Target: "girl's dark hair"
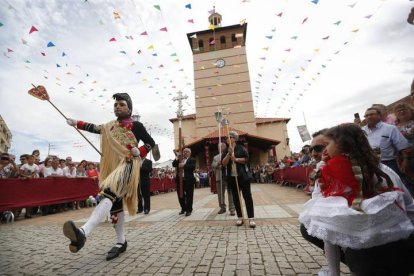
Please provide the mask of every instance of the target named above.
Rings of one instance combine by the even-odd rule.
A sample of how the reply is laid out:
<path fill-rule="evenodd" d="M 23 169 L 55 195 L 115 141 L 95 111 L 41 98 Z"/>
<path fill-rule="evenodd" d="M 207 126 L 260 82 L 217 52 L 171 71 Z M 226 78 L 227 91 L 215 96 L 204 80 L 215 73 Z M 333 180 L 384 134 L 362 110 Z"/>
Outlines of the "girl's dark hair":
<path fill-rule="evenodd" d="M 379 185 L 382 181 L 381 177 L 385 178 L 389 188 L 393 187 L 390 177 L 379 168 L 380 159 L 374 152 L 369 144 L 366 135 L 358 125 L 352 123 L 335 126 L 329 129 L 325 135 L 327 137 L 335 141 L 340 150 L 345 154 L 349 156 L 350 160 L 353 161 L 360 166 L 363 175 L 362 188 L 363 195 L 368 196 L 378 194 Z M 374 183 L 372 175 L 375 174 L 378 179 L 378 183 Z"/>

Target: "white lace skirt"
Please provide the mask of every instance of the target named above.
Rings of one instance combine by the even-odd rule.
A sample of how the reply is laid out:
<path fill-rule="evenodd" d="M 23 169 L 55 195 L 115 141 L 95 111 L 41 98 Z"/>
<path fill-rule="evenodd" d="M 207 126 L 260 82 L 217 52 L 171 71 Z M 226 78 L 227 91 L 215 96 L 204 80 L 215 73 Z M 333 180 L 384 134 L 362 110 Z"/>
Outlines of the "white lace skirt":
<path fill-rule="evenodd" d="M 342 197 L 320 197 L 309 200 L 304 206 L 304 208 L 299 217 L 299 221 L 306 227 L 309 235 L 325 240 L 345 248 L 359 249 L 372 247 L 407 238 L 414 231 L 414 227 L 403 210 L 405 208 L 401 192 L 387 192 L 369 199 L 364 200 L 361 204 L 362 213 L 349 207 L 346 199 Z"/>

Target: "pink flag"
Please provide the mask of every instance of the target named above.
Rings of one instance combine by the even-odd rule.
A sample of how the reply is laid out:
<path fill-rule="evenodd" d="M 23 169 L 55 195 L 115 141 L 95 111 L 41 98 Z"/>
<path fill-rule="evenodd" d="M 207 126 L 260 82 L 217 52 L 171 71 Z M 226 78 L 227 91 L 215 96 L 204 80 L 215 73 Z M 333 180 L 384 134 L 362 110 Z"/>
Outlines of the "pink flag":
<path fill-rule="evenodd" d="M 281 13 L 277 14 L 277 16 L 282 17 L 283 13 L 282 11 Z"/>
<path fill-rule="evenodd" d="M 43 52 L 40 53 L 42 54 L 40 55 L 45 56 L 45 53 Z"/>
<path fill-rule="evenodd" d="M 164 27 L 160 29 L 160 31 L 164 31 L 167 32 L 167 28 L 165 27 Z"/>
<path fill-rule="evenodd" d="M 39 30 L 34 26 L 32 26 L 29 32 L 30 35 L 32 32 L 35 32 Z"/>
<path fill-rule="evenodd" d="M 8 48 L 7 47 L 7 52 L 10 53 L 10 52 L 14 52 L 12 49 Z"/>
<path fill-rule="evenodd" d="M 303 19 L 302 24 L 304 24 L 308 19 L 308 17 L 307 17 Z"/>
<path fill-rule="evenodd" d="M 111 42 L 115 42 L 117 40 L 114 38 L 112 38 L 108 41 Z"/>
<path fill-rule="evenodd" d="M 194 20 L 192 19 L 190 19 L 186 22 L 190 23 L 194 23 Z"/>
<path fill-rule="evenodd" d="M 214 39 L 208 44 L 213 45 L 215 44 L 215 40 Z"/>
<path fill-rule="evenodd" d="M 139 35 L 148 35 L 148 34 L 145 30 L 144 32 Z"/>

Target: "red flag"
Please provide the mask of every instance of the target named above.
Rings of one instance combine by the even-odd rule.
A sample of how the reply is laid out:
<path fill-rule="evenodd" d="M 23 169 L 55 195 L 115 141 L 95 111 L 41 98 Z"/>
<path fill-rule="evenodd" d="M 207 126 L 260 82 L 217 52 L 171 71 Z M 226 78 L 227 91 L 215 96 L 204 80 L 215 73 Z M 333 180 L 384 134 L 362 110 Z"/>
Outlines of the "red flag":
<path fill-rule="evenodd" d="M 33 31 L 34 32 L 39 30 L 34 26 L 32 26 L 29 32 L 30 35 Z"/>
<path fill-rule="evenodd" d="M 144 31 L 144 32 L 139 35 L 148 35 L 146 31 Z"/>
<path fill-rule="evenodd" d="M 167 28 L 165 27 L 164 27 L 160 29 L 160 31 L 164 31 L 167 32 Z"/>
<path fill-rule="evenodd" d="M 112 38 L 108 41 L 111 42 L 115 42 L 117 40 L 114 38 Z"/>

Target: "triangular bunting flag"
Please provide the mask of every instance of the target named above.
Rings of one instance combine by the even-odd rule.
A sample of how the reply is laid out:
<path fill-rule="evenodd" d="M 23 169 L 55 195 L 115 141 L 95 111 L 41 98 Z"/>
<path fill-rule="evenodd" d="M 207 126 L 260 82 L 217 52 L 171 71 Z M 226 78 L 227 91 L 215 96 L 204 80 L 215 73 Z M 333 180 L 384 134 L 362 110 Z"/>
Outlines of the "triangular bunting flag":
<path fill-rule="evenodd" d="M 190 3 L 186 5 L 185 4 L 185 8 L 191 9 L 192 7 L 191 8 L 191 3 Z"/>
<path fill-rule="evenodd" d="M 302 24 L 304 24 L 308 19 L 308 17 L 307 17 L 303 19 Z"/>
<path fill-rule="evenodd" d="M 154 47 L 155 46 L 151 45 L 146 49 L 151 50 L 149 49 L 154 49 Z"/>
<path fill-rule="evenodd" d="M 61 67 L 59 64 L 56 64 L 56 65 L 58 68 Z"/>
<path fill-rule="evenodd" d="M 50 42 L 47 44 L 47 47 L 54 47 L 55 46 L 54 43 Z"/>
<path fill-rule="evenodd" d="M 22 44 L 27 45 L 27 41 L 26 40 L 22 38 L 21 41 L 22 39 Z"/>
<path fill-rule="evenodd" d="M 194 20 L 192 19 L 187 20 L 188 23 L 194 23 Z"/>
<path fill-rule="evenodd" d="M 145 31 L 140 34 L 141 35 L 147 35 L 149 34 Z"/>
<path fill-rule="evenodd" d="M 358 33 L 359 29 L 354 29 L 356 30 L 352 30 L 352 32 L 356 33 L 357 31 Z"/>
<path fill-rule="evenodd" d="M 47 55 L 43 52 L 41 52 L 42 57 L 43 56 L 45 56 Z"/>
<path fill-rule="evenodd" d="M 126 55 L 126 52 L 122 50 L 119 52 Z"/>
<path fill-rule="evenodd" d="M 341 22 L 342 21 L 338 21 L 334 23 L 333 24 L 338 26 Z"/>
<path fill-rule="evenodd" d="M 154 5 L 154 9 L 155 7 L 156 9 L 161 11 L 160 5 Z"/>
<path fill-rule="evenodd" d="M 65 52 L 62 52 L 62 57 L 67 55 L 65 53 Z"/>
<path fill-rule="evenodd" d="M 282 11 L 281 13 L 277 14 L 278 17 L 282 17 L 283 13 Z"/>
<path fill-rule="evenodd" d="M 112 38 L 108 41 L 111 42 L 115 42 L 117 40 L 114 38 Z"/>
<path fill-rule="evenodd" d="M 30 35 L 32 33 L 38 31 L 38 29 L 34 26 L 32 26 L 29 32 Z"/>
<path fill-rule="evenodd" d="M 8 48 L 7 47 L 7 52 L 10 53 L 10 52 L 14 52 L 12 49 Z"/>
<path fill-rule="evenodd" d="M 315 4 L 318 4 L 319 0 L 312 0 L 311 2 Z"/>
<path fill-rule="evenodd" d="M 329 39 L 329 37 L 331 36 L 327 36 L 321 39 L 325 40 Z"/>
<path fill-rule="evenodd" d="M 198 35 L 194 34 L 189 37 L 191 38 L 197 38 L 197 36 Z"/>
<path fill-rule="evenodd" d="M 113 12 L 114 19 L 120 19 L 120 14 L 117 12 Z"/>
<path fill-rule="evenodd" d="M 160 29 L 160 31 L 164 31 L 167 32 L 167 27 L 164 27 Z"/>

